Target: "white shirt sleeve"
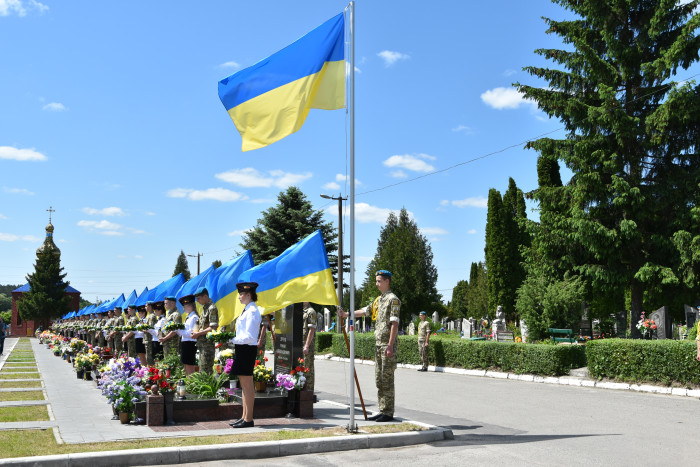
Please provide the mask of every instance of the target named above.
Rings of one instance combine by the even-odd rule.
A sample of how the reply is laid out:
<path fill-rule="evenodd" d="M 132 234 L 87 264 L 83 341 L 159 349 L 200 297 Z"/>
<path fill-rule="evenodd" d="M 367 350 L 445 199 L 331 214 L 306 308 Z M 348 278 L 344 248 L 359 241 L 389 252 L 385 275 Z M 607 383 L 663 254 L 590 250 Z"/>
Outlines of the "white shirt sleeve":
<path fill-rule="evenodd" d="M 185 330 L 177 330 L 178 335 L 180 335 L 183 341 L 196 341 L 196 339 L 192 338 L 192 334 L 199 319 L 196 312 L 191 312 L 188 316 L 185 322 Z"/>
<path fill-rule="evenodd" d="M 257 345 L 262 317 L 255 303 L 251 302 L 247 306 L 239 318 L 236 327 L 236 336 L 230 341 L 233 343 L 239 345 Z"/>

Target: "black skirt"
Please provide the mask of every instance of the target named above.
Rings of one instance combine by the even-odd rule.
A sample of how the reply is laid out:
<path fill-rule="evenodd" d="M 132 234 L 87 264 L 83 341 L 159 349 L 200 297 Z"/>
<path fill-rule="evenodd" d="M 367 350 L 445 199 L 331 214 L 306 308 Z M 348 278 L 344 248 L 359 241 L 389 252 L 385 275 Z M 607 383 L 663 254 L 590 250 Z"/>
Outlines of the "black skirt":
<path fill-rule="evenodd" d="M 236 375 L 241 376 L 252 376 L 258 349 L 256 345 L 235 345 L 235 352 L 233 364 L 229 374 L 232 376 Z"/>
<path fill-rule="evenodd" d="M 143 338 L 135 338 L 135 345 L 136 353 L 139 354 L 144 354 L 146 353 L 146 349 L 143 340 Z"/>
<path fill-rule="evenodd" d="M 181 363 L 185 365 L 196 365 L 196 341 L 182 341 L 180 349 L 181 351 Z"/>

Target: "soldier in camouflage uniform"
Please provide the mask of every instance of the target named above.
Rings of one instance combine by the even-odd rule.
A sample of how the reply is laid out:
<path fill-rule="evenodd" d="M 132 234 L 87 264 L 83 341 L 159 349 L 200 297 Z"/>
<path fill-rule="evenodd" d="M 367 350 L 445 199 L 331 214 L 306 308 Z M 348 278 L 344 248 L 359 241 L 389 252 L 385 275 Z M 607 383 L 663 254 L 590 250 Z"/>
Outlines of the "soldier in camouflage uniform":
<path fill-rule="evenodd" d="M 115 340 L 116 332 L 113 328 L 109 333 L 107 337 L 108 344 L 111 349 L 114 356 L 117 357 L 117 349 Z M 110 327 L 114 328 L 114 327 L 118 325 L 118 321 L 117 316 L 114 309 L 109 311 L 111 317 L 108 323 Z"/>
<path fill-rule="evenodd" d="M 215 344 L 213 341 L 206 339 L 206 333 L 217 330 L 218 326 L 218 311 L 214 303 L 209 296 L 208 291 L 205 287 L 199 287 L 195 293 L 196 300 L 203 308 L 197 327 L 197 331 L 191 335 L 197 339 L 197 345 L 200 354 L 199 371 L 209 374 L 213 374 L 213 368 L 215 356 Z"/>
<path fill-rule="evenodd" d="M 134 359 L 137 357 L 135 335 L 135 331 L 128 331 L 123 335 L 122 339 L 122 343 L 125 343 L 127 348 L 128 357 Z M 140 323 L 139 319 L 136 315 L 136 307 L 130 304 L 127 308 L 127 321 L 126 325 L 135 327 Z"/>
<path fill-rule="evenodd" d="M 394 372 L 396 368 L 396 358 L 399 315 L 401 303 L 397 296 L 390 291 L 391 281 L 391 272 L 384 270 L 379 270 L 376 274 L 376 285 L 382 295 L 376 299 L 371 306 L 356 311 L 355 316 L 366 316 L 370 311 L 375 322 L 375 377 L 377 389 L 379 413 L 369 418 L 378 422 L 387 422 L 393 420 L 395 395 L 394 388 Z M 342 312 L 343 317 L 347 316 L 348 312 Z"/>
<path fill-rule="evenodd" d="M 119 357 L 124 350 L 122 339 L 123 333 L 120 331 L 114 331 L 114 337 L 113 335 L 114 343 L 115 355 Z M 122 307 L 115 307 L 114 312 L 114 326 L 125 326 L 126 322 L 122 313 Z"/>
<path fill-rule="evenodd" d="M 112 326 L 113 314 L 111 310 L 106 313 L 106 318 L 104 319 L 103 330 L 101 334 L 101 338 L 103 339 L 104 343 L 104 347 L 108 347 L 113 349 L 111 342 L 109 338 L 111 331 L 108 330 L 108 327 Z"/>
<path fill-rule="evenodd" d="M 316 312 L 309 302 L 303 302 L 303 339 L 304 345 L 303 349 L 304 359 L 304 366 L 309 369 L 309 371 L 306 376 L 306 383 L 304 389 L 312 391 L 314 390 L 315 371 L 314 367 L 315 351 L 315 335 L 317 323 L 317 316 Z"/>
<path fill-rule="evenodd" d="M 155 362 L 152 342 L 154 337 L 153 333 L 153 329 L 144 332 L 144 344 L 146 348 L 146 361 L 149 366 L 153 366 Z M 145 320 L 145 324 L 154 327 L 160 318 L 163 312 L 159 311 L 159 315 L 155 314 L 150 300 L 146 305 L 143 306 L 147 314 Z"/>
<path fill-rule="evenodd" d="M 426 319 L 426 312 L 422 310 L 419 314 L 420 318 L 420 322 L 418 328 L 418 338 L 419 354 L 421 359 L 422 367 L 417 371 L 424 372 L 428 370 L 429 362 L 429 348 L 430 330 L 431 332 L 430 323 Z"/>
<path fill-rule="evenodd" d="M 165 334 L 161 328 L 159 341 L 163 344 L 164 355 L 167 357 L 172 355 L 179 356 L 180 352 L 179 348 L 180 340 L 178 333 L 174 331 Z M 180 314 L 176 307 L 175 297 L 166 297 L 165 302 L 166 316 L 164 326 L 172 322 L 182 323 L 181 315 Z"/>

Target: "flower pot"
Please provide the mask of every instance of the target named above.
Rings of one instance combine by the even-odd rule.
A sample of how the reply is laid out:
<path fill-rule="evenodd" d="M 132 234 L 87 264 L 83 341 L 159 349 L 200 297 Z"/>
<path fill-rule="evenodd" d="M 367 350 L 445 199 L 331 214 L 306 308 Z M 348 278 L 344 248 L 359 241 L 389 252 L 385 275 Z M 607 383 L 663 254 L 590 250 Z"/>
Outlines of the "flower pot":
<path fill-rule="evenodd" d="M 267 382 L 265 381 L 255 381 L 254 384 L 255 392 L 265 392 L 267 387 Z"/>
<path fill-rule="evenodd" d="M 119 419 L 121 424 L 128 424 L 130 420 L 130 413 L 124 412 L 120 412 L 119 415 Z"/>
<path fill-rule="evenodd" d="M 84 375 L 84 370 L 80 369 L 79 369 L 76 371 L 77 379 L 83 379 Z"/>

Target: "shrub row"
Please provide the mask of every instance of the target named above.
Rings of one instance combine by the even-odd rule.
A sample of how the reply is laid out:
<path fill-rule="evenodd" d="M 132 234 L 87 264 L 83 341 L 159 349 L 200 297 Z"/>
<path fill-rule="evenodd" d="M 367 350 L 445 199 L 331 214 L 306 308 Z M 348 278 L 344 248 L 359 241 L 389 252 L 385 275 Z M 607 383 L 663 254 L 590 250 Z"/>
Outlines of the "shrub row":
<path fill-rule="evenodd" d="M 589 371 L 592 377 L 616 379 L 634 383 L 649 382 L 659 382 L 669 386 L 673 382 L 685 385 L 700 385 L 700 362 L 696 361 L 697 350 L 695 341 L 657 340 L 606 339 L 601 340 L 589 341 L 586 345 L 586 353 Z"/>
<path fill-rule="evenodd" d="M 567 375 L 570 369 L 586 366 L 585 350 L 583 346 L 501 343 L 490 341 L 473 341 L 458 339 L 442 339 L 434 336 L 430 341 L 429 352 L 430 363 L 438 366 L 457 367 L 469 369 L 494 369 L 521 374 L 534 374 L 546 376 Z M 419 364 L 420 360 L 416 336 L 398 336 L 399 344 L 397 359 L 398 363 Z M 375 342 L 373 333 L 355 335 L 355 357 L 363 359 L 374 360 L 375 352 Z M 331 352 L 335 355 L 347 357 L 348 351 L 342 334 L 333 334 Z"/>
<path fill-rule="evenodd" d="M 336 333 L 330 332 L 317 332 L 315 336 L 316 346 L 316 353 L 325 353 L 329 351 L 332 345 L 333 335 Z"/>

